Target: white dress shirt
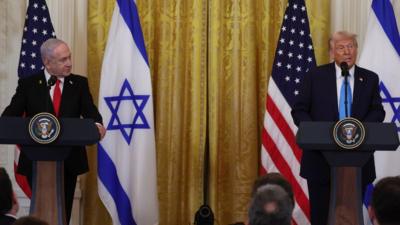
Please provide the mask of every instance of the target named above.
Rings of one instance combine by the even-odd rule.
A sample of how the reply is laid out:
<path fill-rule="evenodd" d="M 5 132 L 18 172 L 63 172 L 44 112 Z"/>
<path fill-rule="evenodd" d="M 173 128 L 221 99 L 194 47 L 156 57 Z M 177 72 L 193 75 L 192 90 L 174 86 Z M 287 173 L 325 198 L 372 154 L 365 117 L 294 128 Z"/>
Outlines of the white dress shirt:
<path fill-rule="evenodd" d="M 45 68 L 44 72 L 46 80 L 46 86 L 47 84 L 47 83 L 51 76 L 51 75 Z M 60 85 L 61 94 L 63 90 L 64 78 L 64 77 L 60 78 L 56 78 L 60 81 L 59 87 Z M 53 100 L 53 97 L 55 86 L 54 84 L 53 87 L 52 85 L 49 91 L 51 99 Z"/>

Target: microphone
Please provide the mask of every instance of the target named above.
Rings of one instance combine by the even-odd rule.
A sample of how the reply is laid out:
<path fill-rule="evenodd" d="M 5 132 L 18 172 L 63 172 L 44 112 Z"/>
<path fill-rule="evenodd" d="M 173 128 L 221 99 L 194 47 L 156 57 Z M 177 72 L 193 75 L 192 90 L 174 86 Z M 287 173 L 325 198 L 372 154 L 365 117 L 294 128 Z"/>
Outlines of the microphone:
<path fill-rule="evenodd" d="M 51 75 L 51 76 L 47 82 L 47 87 L 49 92 L 51 88 L 56 82 L 57 80 L 57 77 L 53 75 Z M 52 107 L 53 107 L 51 99 L 50 100 L 49 98 L 50 102 L 48 100 L 48 96 L 46 96 L 45 99 L 46 108 L 46 112 L 49 112 L 49 108 Z"/>
<path fill-rule="evenodd" d="M 342 71 L 342 76 L 344 76 L 345 94 L 345 99 L 344 103 L 345 107 L 345 116 L 348 117 L 349 115 L 348 108 L 348 104 L 349 104 L 347 100 L 348 99 L 348 95 L 347 90 L 349 84 L 348 82 L 348 78 L 350 74 L 349 73 L 348 69 L 348 64 L 345 62 L 341 62 L 340 65 L 340 67 Z"/>
<path fill-rule="evenodd" d="M 341 62 L 340 65 L 340 67 L 342 71 L 342 76 L 349 76 L 348 65 L 346 62 Z"/>
<path fill-rule="evenodd" d="M 56 83 L 57 79 L 57 77 L 53 75 L 52 74 L 47 83 L 47 86 L 50 90 L 50 87 L 54 85 Z"/>

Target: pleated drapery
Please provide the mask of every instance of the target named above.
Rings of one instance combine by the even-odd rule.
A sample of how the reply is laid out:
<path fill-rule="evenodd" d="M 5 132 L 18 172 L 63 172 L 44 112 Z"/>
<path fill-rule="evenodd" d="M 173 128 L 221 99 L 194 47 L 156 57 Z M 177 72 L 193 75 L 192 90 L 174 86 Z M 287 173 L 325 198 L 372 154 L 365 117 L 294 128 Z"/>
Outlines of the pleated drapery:
<path fill-rule="evenodd" d="M 264 116 L 266 91 L 282 19 L 287 0 L 198 0 L 194 1 L 178 0 L 150 0 L 137 2 L 148 54 L 153 83 L 157 153 L 158 189 L 161 225 L 185 225 L 193 223 L 195 212 L 203 202 L 203 178 L 204 150 L 208 139 L 210 155 L 210 204 L 215 214 L 215 224 L 230 224 L 246 220 L 248 203 L 252 184 L 258 173 L 261 130 Z M 88 75 L 93 95 L 97 100 L 102 59 L 107 39 L 109 25 L 114 4 L 113 0 L 89 0 L 88 23 Z M 328 39 L 330 32 L 330 0 L 313 1 L 307 0 L 307 6 L 315 52 L 318 64 L 328 63 Z M 84 179 L 84 224 L 112 224 L 97 195 L 96 164 L 96 150 L 88 150 L 92 171 Z"/>

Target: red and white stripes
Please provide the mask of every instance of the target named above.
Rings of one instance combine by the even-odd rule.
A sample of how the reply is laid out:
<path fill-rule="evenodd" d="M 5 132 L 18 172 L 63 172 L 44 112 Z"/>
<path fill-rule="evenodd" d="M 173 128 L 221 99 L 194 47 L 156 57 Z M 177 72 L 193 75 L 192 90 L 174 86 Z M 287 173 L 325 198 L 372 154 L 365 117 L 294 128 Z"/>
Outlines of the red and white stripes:
<path fill-rule="evenodd" d="M 266 109 L 264 121 L 264 128 L 262 131 L 261 168 L 259 173 L 264 174 L 268 172 L 279 172 L 290 182 L 293 188 L 296 204 L 293 216 L 293 220 L 294 224 L 305 225 L 310 224 L 308 193 L 306 181 L 298 175 L 300 171 L 301 149 L 296 145 L 295 135 L 297 128 L 293 122 L 290 112 L 291 108 L 282 95 L 279 89 L 276 85 L 273 79 L 270 79 L 266 103 Z"/>

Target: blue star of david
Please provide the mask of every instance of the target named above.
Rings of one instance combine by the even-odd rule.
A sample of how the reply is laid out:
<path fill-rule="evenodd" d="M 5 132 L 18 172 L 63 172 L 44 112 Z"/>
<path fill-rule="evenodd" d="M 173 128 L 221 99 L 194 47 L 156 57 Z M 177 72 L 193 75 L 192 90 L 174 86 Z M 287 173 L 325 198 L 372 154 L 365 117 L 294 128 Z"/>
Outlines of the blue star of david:
<path fill-rule="evenodd" d="M 126 141 L 130 146 L 134 129 L 149 129 L 150 127 L 144 114 L 143 111 L 150 96 L 151 95 L 135 95 L 130 84 L 126 78 L 121 88 L 120 92 L 118 96 L 104 97 L 104 99 L 112 114 L 106 130 L 119 130 Z M 122 101 L 131 101 L 135 109 L 136 109 L 136 113 L 132 112 L 132 119 L 132 123 L 123 124 L 118 114 L 119 107 Z"/>
<path fill-rule="evenodd" d="M 398 104 L 398 106 L 394 103 L 400 103 L 400 98 L 400 97 L 392 97 L 390 93 L 386 87 L 383 82 L 380 82 L 380 88 L 382 95 L 383 93 L 382 103 L 385 104 L 389 104 L 391 108 L 393 111 L 393 116 L 391 120 L 391 122 L 395 123 L 396 121 L 399 122 L 400 122 L 400 104 Z M 398 124 L 397 123 L 397 128 L 398 132 L 400 132 L 400 128 Z"/>

